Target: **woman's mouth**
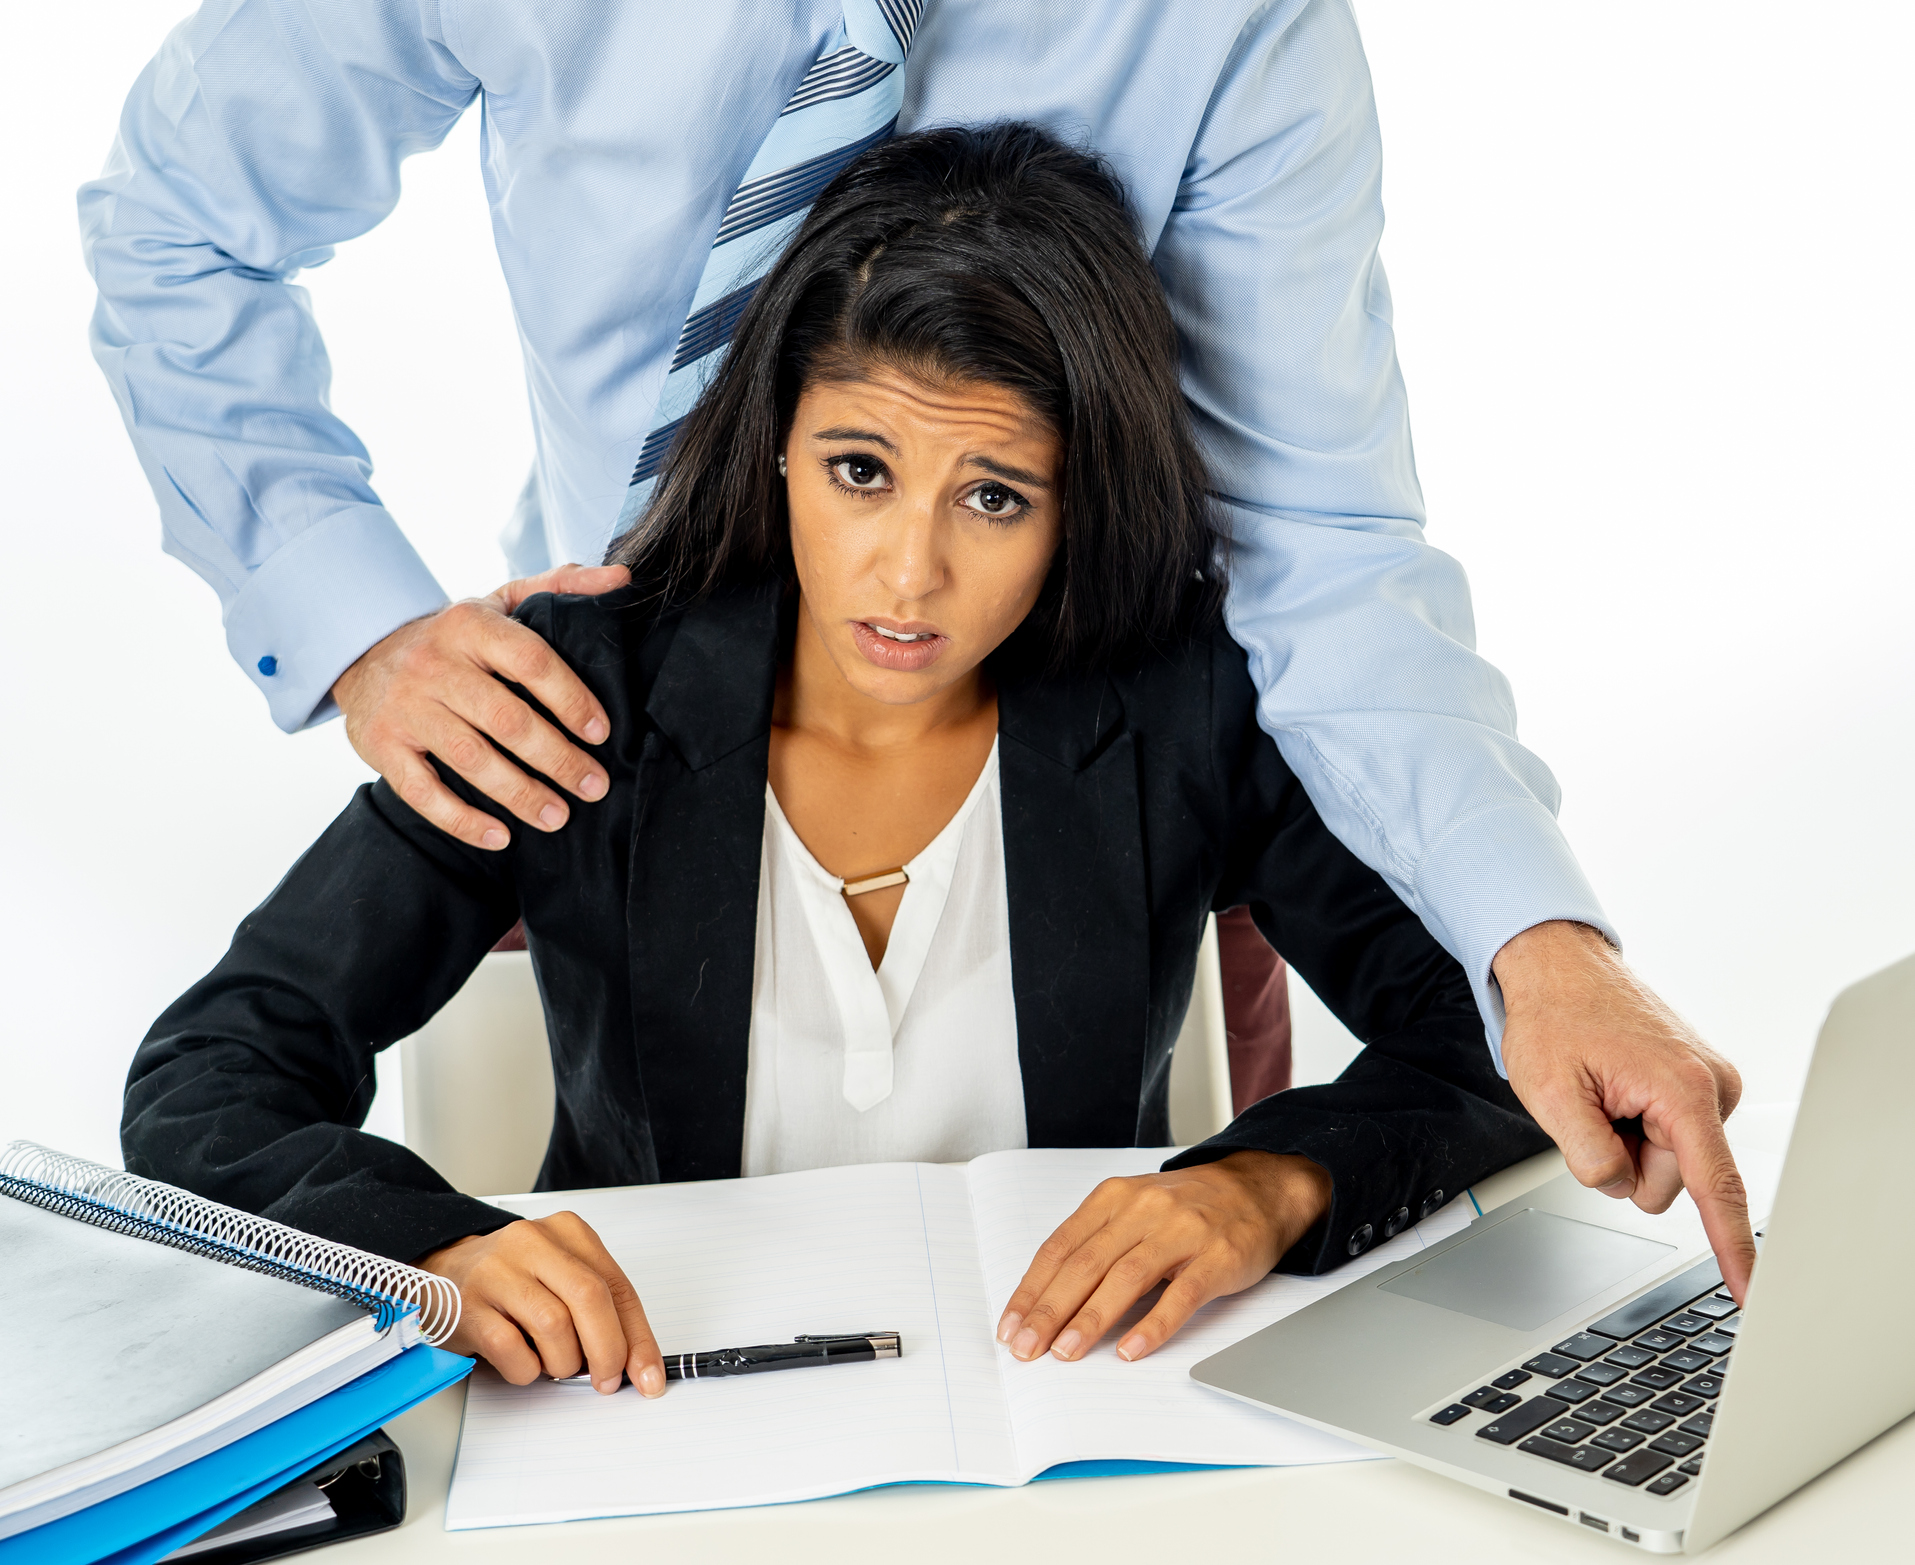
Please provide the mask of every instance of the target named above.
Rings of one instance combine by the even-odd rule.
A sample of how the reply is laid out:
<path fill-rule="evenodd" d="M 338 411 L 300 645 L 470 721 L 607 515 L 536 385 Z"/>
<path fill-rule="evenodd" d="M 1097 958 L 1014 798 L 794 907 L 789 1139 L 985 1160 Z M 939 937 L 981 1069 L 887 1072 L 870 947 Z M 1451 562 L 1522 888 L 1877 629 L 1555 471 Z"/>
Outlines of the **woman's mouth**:
<path fill-rule="evenodd" d="M 858 620 L 852 622 L 852 634 L 859 651 L 872 664 L 883 669 L 908 672 L 920 670 L 935 661 L 949 641 L 948 637 L 929 626 Z"/>

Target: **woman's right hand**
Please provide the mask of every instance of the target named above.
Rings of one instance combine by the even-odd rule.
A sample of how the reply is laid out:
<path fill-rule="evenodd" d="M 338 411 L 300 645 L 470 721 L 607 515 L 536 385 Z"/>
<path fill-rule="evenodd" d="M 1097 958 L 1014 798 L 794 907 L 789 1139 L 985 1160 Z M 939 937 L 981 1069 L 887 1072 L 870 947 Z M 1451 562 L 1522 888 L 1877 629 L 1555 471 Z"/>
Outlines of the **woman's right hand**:
<path fill-rule="evenodd" d="M 459 1327 L 445 1345 L 450 1351 L 482 1357 L 512 1384 L 528 1384 L 542 1373 L 564 1379 L 589 1368 L 594 1387 L 604 1395 L 617 1391 L 626 1374 L 646 1397 L 660 1396 L 666 1387 L 662 1357 L 635 1289 L 589 1225 L 573 1213 L 563 1212 L 541 1219 L 518 1221 L 489 1234 L 469 1236 L 424 1257 L 417 1266 L 452 1281 L 460 1290 L 463 1308 Z"/>

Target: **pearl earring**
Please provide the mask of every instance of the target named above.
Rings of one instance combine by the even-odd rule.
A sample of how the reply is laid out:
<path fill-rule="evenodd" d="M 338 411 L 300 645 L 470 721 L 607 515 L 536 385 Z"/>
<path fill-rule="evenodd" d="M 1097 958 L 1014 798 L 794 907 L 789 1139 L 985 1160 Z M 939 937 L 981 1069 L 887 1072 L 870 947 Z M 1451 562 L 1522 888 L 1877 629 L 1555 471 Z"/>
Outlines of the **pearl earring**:
<path fill-rule="evenodd" d="M 781 454 L 777 459 L 777 465 L 780 476 L 786 476 L 787 472 L 787 460 L 785 456 Z"/>

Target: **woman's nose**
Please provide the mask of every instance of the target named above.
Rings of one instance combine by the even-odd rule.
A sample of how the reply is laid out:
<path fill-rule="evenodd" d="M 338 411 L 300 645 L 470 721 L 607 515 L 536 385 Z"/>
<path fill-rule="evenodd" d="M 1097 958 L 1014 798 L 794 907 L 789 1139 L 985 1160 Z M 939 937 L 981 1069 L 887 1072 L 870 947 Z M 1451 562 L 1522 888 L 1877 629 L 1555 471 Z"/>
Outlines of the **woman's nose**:
<path fill-rule="evenodd" d="M 887 533 L 878 563 L 878 574 L 885 587 L 902 599 L 921 599 L 944 585 L 945 570 L 943 529 L 935 502 L 913 502 L 899 508 Z"/>

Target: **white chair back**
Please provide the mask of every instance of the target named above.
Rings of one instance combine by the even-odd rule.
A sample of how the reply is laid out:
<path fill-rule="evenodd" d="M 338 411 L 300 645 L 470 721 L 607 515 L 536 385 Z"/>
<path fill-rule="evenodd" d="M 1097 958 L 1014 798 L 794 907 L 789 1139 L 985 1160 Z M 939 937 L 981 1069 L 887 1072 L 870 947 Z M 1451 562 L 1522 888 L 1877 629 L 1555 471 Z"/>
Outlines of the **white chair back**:
<path fill-rule="evenodd" d="M 400 1043 L 406 1143 L 459 1190 L 474 1197 L 529 1192 L 543 1160 L 552 1129 L 555 1092 L 543 1012 L 529 954 L 522 952 L 490 953 L 449 1003 L 420 1031 Z"/>

